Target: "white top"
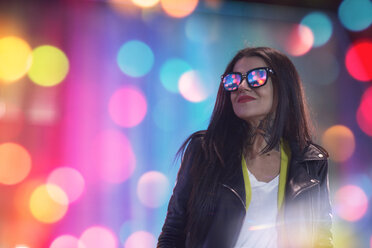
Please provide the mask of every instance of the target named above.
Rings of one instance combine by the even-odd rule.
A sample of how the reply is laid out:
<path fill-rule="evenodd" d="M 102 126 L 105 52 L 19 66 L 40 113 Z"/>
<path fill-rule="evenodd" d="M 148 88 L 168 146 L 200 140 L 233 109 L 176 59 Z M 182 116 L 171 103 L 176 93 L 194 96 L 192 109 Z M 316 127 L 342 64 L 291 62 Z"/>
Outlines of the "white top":
<path fill-rule="evenodd" d="M 251 199 L 239 236 L 235 246 L 235 248 L 251 248 L 255 247 L 264 248 L 277 248 L 277 238 L 276 221 L 278 209 L 277 203 L 279 179 L 279 175 L 267 183 L 265 182 L 258 181 L 252 173 L 248 170 L 251 189 Z"/>

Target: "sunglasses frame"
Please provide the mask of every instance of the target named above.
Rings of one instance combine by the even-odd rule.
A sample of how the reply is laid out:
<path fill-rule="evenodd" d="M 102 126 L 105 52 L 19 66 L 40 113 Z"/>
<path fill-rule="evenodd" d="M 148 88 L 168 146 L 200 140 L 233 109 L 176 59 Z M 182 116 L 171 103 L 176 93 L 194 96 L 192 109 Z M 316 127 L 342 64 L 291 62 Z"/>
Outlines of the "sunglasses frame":
<path fill-rule="evenodd" d="M 258 88 L 265 85 L 267 83 L 269 74 L 275 74 L 273 70 L 269 67 L 258 67 L 250 70 L 243 74 L 244 73 L 236 72 L 232 72 L 221 75 L 221 84 L 223 84 L 223 87 L 225 91 L 230 92 L 236 91 L 242 83 L 244 79 L 246 79 L 248 87 L 252 88 L 253 89 Z M 256 70 L 261 70 L 259 69 L 263 69 L 267 72 L 267 76 L 265 81 L 262 85 L 256 86 L 252 86 L 248 81 L 248 80 L 247 76 L 252 72 Z M 237 89 L 233 90 L 227 90 L 224 85 L 223 80 L 228 74 L 239 74 L 241 77 L 241 79 L 237 87 Z"/>

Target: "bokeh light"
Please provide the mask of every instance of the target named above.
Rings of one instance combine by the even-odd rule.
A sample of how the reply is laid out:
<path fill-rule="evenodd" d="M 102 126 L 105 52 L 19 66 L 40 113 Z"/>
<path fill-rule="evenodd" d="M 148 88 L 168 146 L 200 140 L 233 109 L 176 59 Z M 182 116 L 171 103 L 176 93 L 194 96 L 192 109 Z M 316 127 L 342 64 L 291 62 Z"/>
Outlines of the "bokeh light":
<path fill-rule="evenodd" d="M 218 26 L 219 28 L 218 22 L 216 18 L 212 18 L 209 16 L 196 15 L 198 16 L 190 16 L 186 21 L 185 29 L 186 37 L 192 41 L 204 44 L 207 44 L 217 40 L 218 38 L 219 33 Z"/>
<path fill-rule="evenodd" d="M 41 222 L 48 223 L 53 223 L 58 221 L 65 216 L 68 209 L 68 199 L 66 193 L 60 188 L 56 185 L 49 184 L 45 184 L 38 187 L 34 190 L 30 198 L 29 205 L 32 214 L 35 218 Z"/>
<path fill-rule="evenodd" d="M 336 193 L 334 197 L 335 201 L 334 208 L 337 214 L 342 218 L 348 221 L 356 221 L 362 218 L 365 214 L 368 208 L 368 199 L 366 195 L 362 189 L 354 185 L 347 185 L 340 188 Z"/>
<path fill-rule="evenodd" d="M 372 56 L 372 41 L 368 40 L 363 40 L 365 41 L 360 41 L 355 43 L 350 46 L 346 54 L 345 61 L 346 67 L 350 75 L 354 78 L 361 81 L 368 81 L 372 80 L 372 63 L 369 61 Z"/>
<path fill-rule="evenodd" d="M 84 231 L 80 238 L 81 243 L 84 245 L 84 248 L 116 248 L 118 244 L 117 245 L 117 240 L 115 236 L 111 230 L 105 227 L 101 226 L 93 226 Z"/>
<path fill-rule="evenodd" d="M 286 49 L 289 54 L 295 56 L 300 56 L 306 54 L 312 47 L 314 43 L 314 36 L 310 28 L 304 25 L 298 24 L 300 25 L 294 25 L 289 35 L 289 39 L 287 42 Z"/>
<path fill-rule="evenodd" d="M 44 45 L 38 47 L 34 49 L 32 54 L 33 58 L 32 65 L 28 73 L 30 79 L 35 83 L 41 86 L 54 86 L 62 82 L 65 78 L 69 70 L 69 61 L 67 57 L 63 51 L 56 47 L 48 45 Z"/>
<path fill-rule="evenodd" d="M 140 200 L 145 206 L 153 208 L 159 207 L 167 202 L 168 193 L 169 189 L 169 182 L 166 176 L 160 172 L 154 171 L 150 171 L 142 175 L 138 182 L 137 189 L 137 194 Z"/>
<path fill-rule="evenodd" d="M 316 47 L 320 46 L 324 44 L 330 39 L 331 35 L 332 35 L 333 29 L 331 21 L 327 15 L 321 12 L 312 12 L 304 17 L 301 22 L 301 24 L 310 28 L 313 34 L 314 38 L 314 42 L 313 46 Z"/>
<path fill-rule="evenodd" d="M 148 232 L 144 231 L 138 231 L 129 236 L 124 245 L 124 248 L 151 248 L 156 247 L 157 241 L 157 240 L 154 235 Z"/>
<path fill-rule="evenodd" d="M 84 190 L 85 185 L 85 181 L 83 177 L 78 170 L 68 167 L 61 167 L 53 170 L 49 175 L 47 180 L 48 184 L 53 184 L 59 186 L 66 194 L 68 198 L 69 203 L 71 203 L 75 201 L 80 197 Z"/>
<path fill-rule="evenodd" d="M 365 29 L 372 24 L 372 2 L 369 0 L 345 0 L 339 5 L 338 14 L 339 18 L 342 24 L 348 29 L 352 31 L 360 31 Z"/>
<path fill-rule="evenodd" d="M 369 87 L 364 93 L 361 99 L 361 101 L 356 114 L 357 122 L 362 131 L 366 133 L 367 135 L 372 136 L 372 111 L 371 113 L 372 105 L 372 87 Z"/>
<path fill-rule="evenodd" d="M 136 17 L 141 13 L 141 9 L 132 2 L 132 0 L 108 0 L 107 2 L 112 9 L 117 13 L 123 16 L 128 17 Z"/>
<path fill-rule="evenodd" d="M 193 102 L 200 102 L 204 100 L 208 97 L 208 92 L 201 79 L 198 72 L 196 70 L 193 70 L 183 73 L 178 83 L 180 94 L 187 100 Z"/>
<path fill-rule="evenodd" d="M 141 123 L 145 116 L 147 111 L 147 105 L 146 98 L 140 90 L 134 87 L 123 87 L 115 92 L 110 99 L 108 108 L 110 116 L 115 123 L 120 126 L 125 127 L 133 127 Z"/>
<path fill-rule="evenodd" d="M 161 5 L 163 9 L 169 16 L 177 18 L 181 18 L 185 17 L 189 15 L 194 11 L 198 4 L 198 0 L 176 0 L 178 1 L 170 0 L 161 0 Z"/>
<path fill-rule="evenodd" d="M 175 58 L 171 59 L 168 59 L 162 66 L 160 72 L 160 80 L 163 86 L 169 91 L 174 93 L 178 93 L 179 91 L 178 86 L 178 82 L 183 73 L 187 72 L 187 71 L 191 70 L 191 66 L 188 63 L 181 59 Z"/>
<path fill-rule="evenodd" d="M 20 78 L 25 75 L 31 66 L 32 60 L 32 52 L 30 47 L 28 43 L 22 39 L 13 36 L 9 36 L 0 39 L 0 80 L 4 80 L 5 84 L 6 83 L 12 82 Z"/>
<path fill-rule="evenodd" d="M 16 184 L 22 181 L 27 177 L 30 172 L 31 168 L 31 157 L 28 151 L 23 147 L 17 144 L 13 143 L 4 143 L 0 145 L 0 183 L 10 185 Z"/>
<path fill-rule="evenodd" d="M 85 248 L 85 246 L 79 239 L 74 236 L 70 235 L 62 235 L 54 239 L 49 248 Z"/>
<path fill-rule="evenodd" d="M 117 62 L 121 71 L 126 74 L 132 77 L 139 77 L 143 76 L 148 73 L 151 69 L 154 63 L 154 57 L 153 53 L 151 49 L 148 45 L 141 41 L 137 40 L 132 40 L 123 44 L 120 48 L 117 57 Z"/>
<path fill-rule="evenodd" d="M 152 7 L 158 3 L 160 1 L 158 0 L 132 0 L 133 3 L 138 6 L 141 7 L 145 8 Z"/>
<path fill-rule="evenodd" d="M 353 133 L 348 127 L 341 125 L 334 125 L 325 131 L 322 137 L 322 143 L 326 149 L 329 153 L 331 159 L 337 162 L 342 162 L 350 158 L 354 152 L 355 148 L 355 138 Z"/>
<path fill-rule="evenodd" d="M 94 177 L 98 177 L 107 182 L 114 183 L 119 183 L 123 182 L 129 178 L 133 173 L 135 169 L 135 165 L 136 161 L 134 153 L 130 142 L 125 135 L 118 131 L 114 130 L 108 129 L 99 134 L 96 138 L 93 145 L 93 153 L 92 158 L 94 162 L 94 168 L 97 170 L 94 174 L 93 168 L 90 172 Z"/>

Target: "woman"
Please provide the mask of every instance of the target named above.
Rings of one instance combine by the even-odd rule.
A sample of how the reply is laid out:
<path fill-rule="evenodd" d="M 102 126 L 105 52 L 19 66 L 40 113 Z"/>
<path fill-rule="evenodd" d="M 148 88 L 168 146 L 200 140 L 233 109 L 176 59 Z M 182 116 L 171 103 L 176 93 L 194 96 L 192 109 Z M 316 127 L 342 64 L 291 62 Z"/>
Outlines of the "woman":
<path fill-rule="evenodd" d="M 181 166 L 169 205 L 166 219 L 158 241 L 158 247 L 328 247 L 332 247 L 331 220 L 331 209 L 329 198 L 327 152 L 321 147 L 313 143 L 304 95 L 300 79 L 294 65 L 285 55 L 274 49 L 265 47 L 245 48 L 238 52 L 228 65 L 222 78 L 210 123 L 207 130 L 194 133 L 185 142 L 178 152 L 183 154 Z"/>

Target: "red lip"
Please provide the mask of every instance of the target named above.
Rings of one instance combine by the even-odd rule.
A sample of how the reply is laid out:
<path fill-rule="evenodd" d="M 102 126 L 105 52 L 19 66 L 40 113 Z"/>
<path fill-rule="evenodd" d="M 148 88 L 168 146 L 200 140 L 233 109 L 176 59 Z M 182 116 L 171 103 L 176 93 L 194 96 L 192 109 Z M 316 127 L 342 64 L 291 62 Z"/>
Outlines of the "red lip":
<path fill-rule="evenodd" d="M 251 101 L 255 100 L 255 98 L 247 95 L 243 95 L 238 98 L 238 103 L 242 103 Z"/>

